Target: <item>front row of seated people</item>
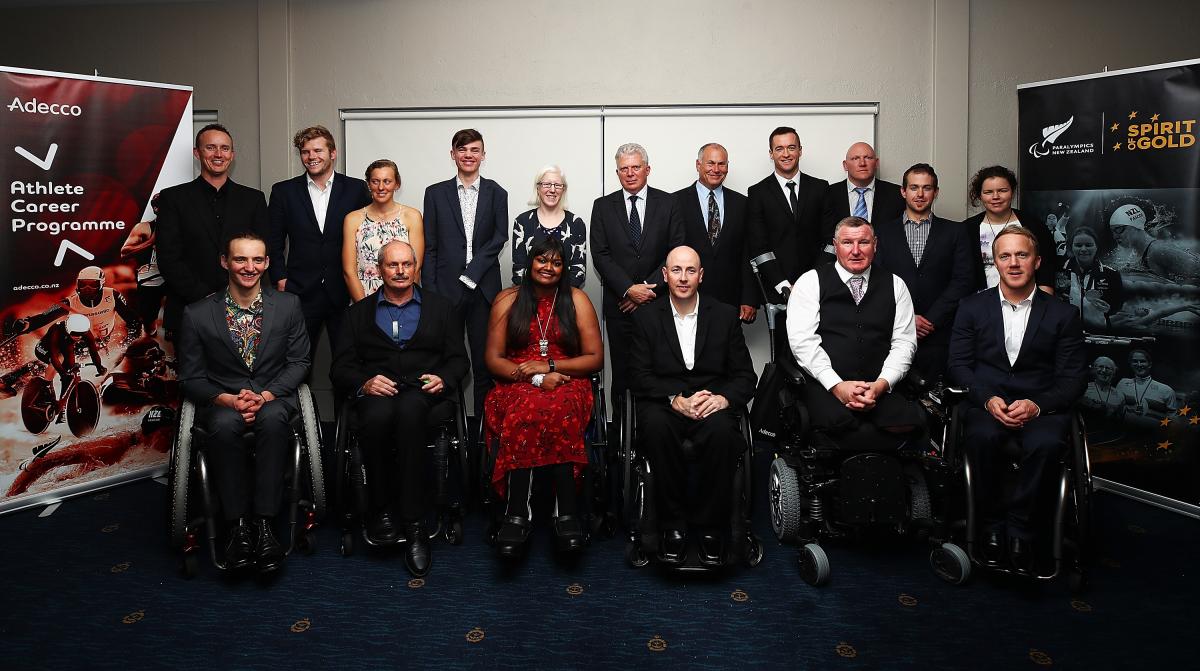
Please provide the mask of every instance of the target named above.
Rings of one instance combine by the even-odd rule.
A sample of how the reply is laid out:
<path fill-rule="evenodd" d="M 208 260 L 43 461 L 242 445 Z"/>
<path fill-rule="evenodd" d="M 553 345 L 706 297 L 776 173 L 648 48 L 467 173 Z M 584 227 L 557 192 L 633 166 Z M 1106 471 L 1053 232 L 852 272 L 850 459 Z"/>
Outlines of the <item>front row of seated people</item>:
<path fill-rule="evenodd" d="M 1029 571 L 1036 514 L 1048 479 L 1069 438 L 1071 405 L 1083 394 L 1087 374 L 1078 312 L 1037 290 L 1035 272 L 1040 263 L 1036 238 L 1020 226 L 1001 230 L 992 245 L 1001 283 L 960 301 L 949 346 L 949 380 L 969 388 L 965 448 L 974 466 L 985 531 L 983 551 L 986 561 Z M 661 561 L 682 564 L 692 535 L 702 564 L 722 563 L 731 512 L 733 473 L 745 447 L 735 413 L 752 399 L 756 377 L 735 308 L 699 295 L 704 273 L 696 250 L 681 246 L 669 252 L 662 274 L 670 296 L 634 312 L 629 384 L 637 403 L 638 441 L 654 472 Z M 228 287 L 188 307 L 181 330 L 180 361 L 184 392 L 199 408 L 197 423 L 213 435 L 208 450 L 222 509 L 232 529 L 225 557 L 232 568 L 279 569 L 284 554 L 270 527 L 278 509 L 296 391 L 308 369 L 308 341 L 297 299 L 261 285 L 268 261 L 262 238 L 247 232 L 231 238 L 221 259 L 229 278 Z M 589 376 L 604 366 L 598 317 L 586 294 L 570 285 L 559 240 L 550 236 L 534 245 L 521 283 L 499 295 L 492 312 L 486 353 L 488 367 L 499 382 L 484 403 L 485 431 L 495 458 L 491 484 L 507 503 L 496 538 L 499 555 L 518 556 L 529 534 L 533 473 L 542 468 L 553 487 L 558 548 L 576 551 L 584 542 L 576 486 L 587 459 L 583 437 L 593 408 Z M 379 541 L 402 538 L 392 516 L 399 516 L 406 542 L 405 565 L 417 577 L 428 573 L 432 556 L 423 531 L 429 410 L 465 383 L 469 370 L 457 315 L 450 302 L 415 285 L 416 258 L 409 243 L 393 240 L 378 251 L 381 288 L 349 308 L 331 372 L 336 386 L 355 398 L 353 415 L 370 478 L 367 532 Z M 866 447 L 883 433 L 904 436 L 924 421 L 916 405 L 894 390 L 910 369 L 917 346 L 917 323 L 906 283 L 874 262 L 877 237 L 867 220 L 849 216 L 836 225 L 833 241 L 837 262 L 809 270 L 797 280 L 788 302 L 787 343 L 809 379 L 802 394 L 816 429 Z M 1012 438 L 1020 445 L 1018 482 L 1008 495 L 1000 485 L 1002 446 Z M 698 456 L 697 492 L 690 497 L 682 444 L 687 438 Z M 256 459 L 250 471 L 241 434 L 254 430 Z"/>

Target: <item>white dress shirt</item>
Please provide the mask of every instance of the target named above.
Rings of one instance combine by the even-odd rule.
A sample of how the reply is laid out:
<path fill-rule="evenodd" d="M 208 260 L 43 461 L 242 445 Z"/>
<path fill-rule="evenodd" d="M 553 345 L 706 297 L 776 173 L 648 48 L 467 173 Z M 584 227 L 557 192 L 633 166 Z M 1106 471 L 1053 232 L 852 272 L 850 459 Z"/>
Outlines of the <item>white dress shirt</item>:
<path fill-rule="evenodd" d="M 670 301 L 673 320 L 685 366 L 689 370 L 693 369 L 695 361 L 695 347 L 697 330 L 699 301 L 698 296 L 690 312 L 682 315 L 678 310 L 673 296 Z"/>
<path fill-rule="evenodd" d="M 469 265 L 473 257 L 473 235 L 480 183 L 481 178 L 477 175 L 475 180 L 470 185 L 466 185 L 457 174 L 455 180 L 464 227 L 466 246 L 465 263 Z M 467 287 L 474 290 L 477 284 L 463 273 L 459 278 Z"/>
<path fill-rule="evenodd" d="M 316 220 L 321 231 L 324 231 L 327 210 L 334 180 L 334 174 L 332 171 L 328 177 L 324 190 L 320 189 L 311 176 L 306 173 L 307 190 L 312 204 Z"/>
<path fill-rule="evenodd" d="M 1014 364 L 1019 354 L 1024 337 L 1031 310 L 1033 299 L 1038 288 L 1034 286 L 1030 294 L 1020 301 L 1014 304 L 1005 298 L 1002 291 L 999 292 L 1002 308 L 1005 347 L 1010 366 Z"/>
<path fill-rule="evenodd" d="M 644 185 L 640 191 L 634 194 L 622 189 L 624 204 L 625 206 L 626 220 L 629 218 L 631 205 L 630 196 L 636 195 L 638 198 L 636 202 L 641 228 L 644 232 L 645 224 L 646 198 L 648 191 L 648 185 Z"/>
<path fill-rule="evenodd" d="M 844 380 L 833 369 L 828 355 L 821 345 L 821 338 L 817 333 L 820 320 L 820 288 L 817 269 L 806 271 L 794 284 L 788 303 L 786 324 L 789 346 L 799 364 L 827 390 Z M 879 375 L 889 386 L 889 392 L 906 375 L 917 347 L 917 342 L 914 311 L 910 294 L 902 279 L 893 274 L 893 292 L 896 305 L 892 331 L 890 348 Z M 841 281 L 848 286 L 853 274 L 843 268 L 839 262 L 833 265 Z M 871 267 L 862 273 L 864 296 L 869 286 Z"/>
<path fill-rule="evenodd" d="M 799 170 L 793 177 L 789 178 L 783 176 L 776 172 L 773 173 L 781 189 L 790 210 L 791 204 L 791 195 L 792 191 L 787 187 L 787 182 L 793 182 L 796 195 L 799 199 L 800 191 L 800 186 L 801 172 Z"/>

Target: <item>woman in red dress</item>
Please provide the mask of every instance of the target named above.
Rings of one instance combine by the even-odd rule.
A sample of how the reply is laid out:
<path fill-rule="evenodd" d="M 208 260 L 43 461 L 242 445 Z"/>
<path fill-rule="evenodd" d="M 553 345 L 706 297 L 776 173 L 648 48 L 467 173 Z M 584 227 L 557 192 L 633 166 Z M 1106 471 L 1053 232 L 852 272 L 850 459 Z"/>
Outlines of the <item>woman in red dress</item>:
<path fill-rule="evenodd" d="M 485 358 L 496 384 L 484 401 L 485 428 L 489 444 L 497 450 L 491 484 L 508 502 L 495 540 L 498 553 L 505 557 L 520 556 L 529 533 L 532 511 L 529 503 L 533 469 L 549 469 L 554 486 L 556 507 L 554 526 L 560 551 L 573 551 L 583 547 L 584 537 L 576 499 L 576 476 L 587 464 L 584 432 L 591 416 L 593 398 L 589 376 L 603 367 L 603 347 L 596 312 L 585 292 L 572 287 L 563 266 L 563 247 L 556 237 L 550 236 L 534 244 L 529 253 L 529 266 L 520 284 L 498 294 L 491 312 Z"/>

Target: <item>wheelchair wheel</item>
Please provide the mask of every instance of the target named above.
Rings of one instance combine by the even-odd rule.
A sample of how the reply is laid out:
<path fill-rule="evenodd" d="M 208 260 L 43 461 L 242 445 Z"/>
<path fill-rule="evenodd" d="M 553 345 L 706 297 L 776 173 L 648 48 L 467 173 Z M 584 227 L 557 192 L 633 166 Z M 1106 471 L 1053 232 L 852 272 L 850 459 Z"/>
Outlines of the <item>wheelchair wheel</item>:
<path fill-rule="evenodd" d="M 348 531 L 344 531 L 341 536 L 340 553 L 343 557 L 348 557 L 353 554 L 354 546 L 354 536 L 352 532 Z"/>
<path fill-rule="evenodd" d="M 21 415 L 25 428 L 32 434 L 40 434 L 46 431 L 52 421 L 55 398 L 50 381 L 38 376 L 31 378 L 22 391 L 21 402 Z"/>
<path fill-rule="evenodd" d="M 182 549 L 185 543 L 188 520 L 188 501 L 190 492 L 189 481 L 193 455 L 192 444 L 192 430 L 195 420 L 195 406 L 190 402 L 184 401 L 180 407 L 179 421 L 171 454 L 171 465 L 169 475 L 169 490 L 171 494 L 171 503 L 168 522 L 170 547 L 174 550 Z"/>
<path fill-rule="evenodd" d="M 444 532 L 445 539 L 452 545 L 462 545 L 464 538 L 464 534 L 463 523 L 461 519 L 453 519 L 448 523 Z"/>
<path fill-rule="evenodd" d="M 942 545 L 933 549 L 930 554 L 930 563 L 936 575 L 943 580 L 951 584 L 958 585 L 963 584 L 971 575 L 971 562 L 966 552 L 960 547 L 953 543 L 943 543 Z"/>
<path fill-rule="evenodd" d="M 97 425 L 100 413 L 100 396 L 94 384 L 90 381 L 80 380 L 76 385 L 66 405 L 67 424 L 73 435 L 77 437 L 82 437 L 91 433 Z"/>
<path fill-rule="evenodd" d="M 924 474 L 919 465 L 911 463 L 905 465 L 904 472 L 909 485 L 910 503 L 910 519 L 914 521 L 919 520 L 929 520 L 932 516 L 932 510 L 928 488 Z"/>
<path fill-rule="evenodd" d="M 831 575 L 830 564 L 826 553 L 820 546 L 814 543 L 808 543 L 799 552 L 799 566 L 802 579 L 808 584 L 815 587 L 823 586 L 828 583 Z"/>
<path fill-rule="evenodd" d="M 771 462 L 768 487 L 772 529 L 780 542 L 789 543 L 794 542 L 799 534 L 803 513 L 802 501 L 796 471 L 781 458 L 777 458 Z"/>
<path fill-rule="evenodd" d="M 649 564 L 649 558 L 641 547 L 640 543 L 633 541 L 628 541 L 626 545 L 625 554 L 626 561 L 634 568 L 642 568 Z"/>
<path fill-rule="evenodd" d="M 317 520 L 323 521 L 326 513 L 326 495 L 323 466 L 321 459 L 321 434 L 318 420 L 319 416 L 315 407 L 311 390 L 303 383 L 297 391 L 304 435 L 303 439 L 309 470 L 309 482 Z"/>
<path fill-rule="evenodd" d="M 751 535 L 746 539 L 745 552 L 745 558 L 747 565 L 752 568 L 758 566 L 761 562 L 764 556 L 764 548 L 762 542 L 755 536 Z"/>

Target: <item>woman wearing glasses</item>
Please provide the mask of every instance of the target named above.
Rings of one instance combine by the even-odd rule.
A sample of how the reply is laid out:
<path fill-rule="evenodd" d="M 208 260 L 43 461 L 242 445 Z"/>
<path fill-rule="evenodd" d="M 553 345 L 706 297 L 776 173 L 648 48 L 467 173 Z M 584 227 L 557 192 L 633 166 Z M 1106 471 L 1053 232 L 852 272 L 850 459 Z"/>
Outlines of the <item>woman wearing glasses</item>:
<path fill-rule="evenodd" d="M 565 208 L 567 181 L 562 170 L 557 165 L 547 165 L 538 172 L 534 180 L 535 197 L 529 204 L 537 207 L 519 215 L 515 221 L 512 236 L 512 261 L 513 267 L 512 284 L 519 285 L 529 265 L 529 251 L 533 244 L 550 236 L 555 237 L 562 244 L 564 261 L 569 282 L 573 287 L 582 288 L 586 278 L 586 250 L 587 234 L 583 220 Z"/>

